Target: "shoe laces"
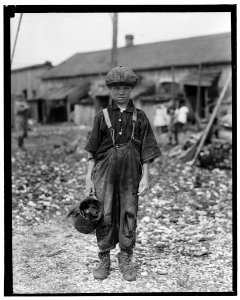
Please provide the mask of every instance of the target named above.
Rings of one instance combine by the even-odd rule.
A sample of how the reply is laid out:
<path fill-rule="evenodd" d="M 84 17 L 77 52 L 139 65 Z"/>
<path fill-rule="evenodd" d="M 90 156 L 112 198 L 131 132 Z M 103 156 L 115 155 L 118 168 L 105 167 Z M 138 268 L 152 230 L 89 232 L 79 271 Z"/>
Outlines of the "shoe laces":
<path fill-rule="evenodd" d="M 110 263 L 110 257 L 107 255 L 100 258 L 100 265 L 109 265 Z"/>
<path fill-rule="evenodd" d="M 127 270 L 126 271 L 134 269 L 133 268 L 132 262 L 131 260 L 131 256 L 127 254 L 123 254 L 125 255 L 122 255 L 122 265 L 123 269 Z"/>

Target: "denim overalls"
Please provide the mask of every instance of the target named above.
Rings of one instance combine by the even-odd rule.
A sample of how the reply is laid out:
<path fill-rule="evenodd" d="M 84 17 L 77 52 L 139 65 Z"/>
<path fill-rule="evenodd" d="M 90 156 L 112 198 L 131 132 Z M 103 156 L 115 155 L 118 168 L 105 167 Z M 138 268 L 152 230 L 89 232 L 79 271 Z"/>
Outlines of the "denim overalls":
<path fill-rule="evenodd" d="M 124 144 L 115 144 L 114 131 L 106 109 L 103 111 L 106 122 L 111 134 L 113 145 L 96 164 L 94 168 L 92 177 L 96 191 L 96 197 L 103 203 L 104 209 L 104 217 L 102 221 L 98 226 L 96 231 L 97 242 L 101 253 L 115 248 L 118 242 L 121 250 L 131 251 L 135 244 L 136 238 L 137 217 L 138 203 L 138 188 L 141 177 L 140 146 L 134 138 L 135 123 L 137 118 L 137 114 L 136 109 L 133 113 L 133 127 L 130 141 Z"/>

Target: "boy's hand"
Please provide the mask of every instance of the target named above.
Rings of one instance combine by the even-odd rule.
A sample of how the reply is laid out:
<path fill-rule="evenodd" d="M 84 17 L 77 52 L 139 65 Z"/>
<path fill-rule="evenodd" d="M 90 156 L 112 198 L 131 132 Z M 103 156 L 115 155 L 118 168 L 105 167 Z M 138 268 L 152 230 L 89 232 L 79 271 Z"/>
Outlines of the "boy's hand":
<path fill-rule="evenodd" d="M 148 192 L 149 186 L 149 181 L 147 176 L 143 176 L 139 184 L 138 195 L 138 196 L 142 196 L 146 194 Z"/>
<path fill-rule="evenodd" d="M 92 193 L 95 195 L 95 189 L 94 184 L 90 176 L 87 176 L 86 179 L 85 188 L 85 192 L 86 196 L 89 196 L 91 192 Z"/>

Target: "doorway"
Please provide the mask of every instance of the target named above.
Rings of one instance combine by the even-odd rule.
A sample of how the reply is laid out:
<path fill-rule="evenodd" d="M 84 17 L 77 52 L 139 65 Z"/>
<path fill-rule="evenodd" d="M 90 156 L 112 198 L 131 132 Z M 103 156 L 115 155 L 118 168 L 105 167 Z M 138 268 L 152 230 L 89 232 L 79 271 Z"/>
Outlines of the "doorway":
<path fill-rule="evenodd" d="M 197 107 L 198 88 L 198 86 L 188 85 L 184 85 L 184 90 L 186 98 L 187 98 L 189 103 L 190 103 L 192 110 L 194 113 L 196 112 L 200 118 L 204 118 L 206 117 L 205 115 L 206 97 L 205 98 L 206 90 L 208 88 L 201 86 L 200 89 L 200 98 L 198 110 Z M 196 111 L 197 110 L 199 111 Z"/>
<path fill-rule="evenodd" d="M 38 122 L 43 123 L 43 102 L 42 101 L 38 101 Z"/>

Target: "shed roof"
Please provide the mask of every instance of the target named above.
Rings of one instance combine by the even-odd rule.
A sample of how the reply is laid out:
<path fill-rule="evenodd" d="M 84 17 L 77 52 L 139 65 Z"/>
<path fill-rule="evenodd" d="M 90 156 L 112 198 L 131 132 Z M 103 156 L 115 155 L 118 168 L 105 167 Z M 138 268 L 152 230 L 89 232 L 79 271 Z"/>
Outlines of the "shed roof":
<path fill-rule="evenodd" d="M 211 35 L 194 37 L 168 41 L 144 44 L 118 48 L 118 65 L 126 65 L 136 71 L 168 67 L 172 65 L 179 66 L 195 65 L 200 63 L 216 63 L 231 62 L 231 34 L 229 33 L 224 33 Z M 98 74 L 106 74 L 110 68 L 111 50 L 104 50 L 92 52 L 78 53 L 74 55 L 60 64 L 45 73 L 42 77 L 44 79 L 84 76 Z"/>
<path fill-rule="evenodd" d="M 213 83 L 216 78 L 220 76 L 221 70 L 218 70 L 214 71 L 203 71 L 200 77 L 200 82 L 199 80 L 199 73 L 197 72 L 192 72 L 189 74 L 181 81 L 182 83 L 187 85 L 198 86 L 199 84 L 199 82 L 201 86 L 210 87 Z"/>
<path fill-rule="evenodd" d="M 146 95 L 150 95 L 155 94 L 155 83 L 151 81 L 143 80 L 140 85 L 136 86 L 133 90 L 131 96 L 133 100 L 134 100 L 140 97 L 141 96 Z"/>
<path fill-rule="evenodd" d="M 84 80 L 79 83 L 80 84 L 75 85 L 73 84 L 69 85 L 69 84 L 59 87 L 55 87 L 49 88 L 42 94 L 39 97 L 39 99 L 43 99 L 52 101 L 57 100 L 62 100 L 67 98 L 70 103 L 72 104 L 76 103 L 87 95 L 89 90 L 90 85 L 89 81 L 85 80 Z"/>

